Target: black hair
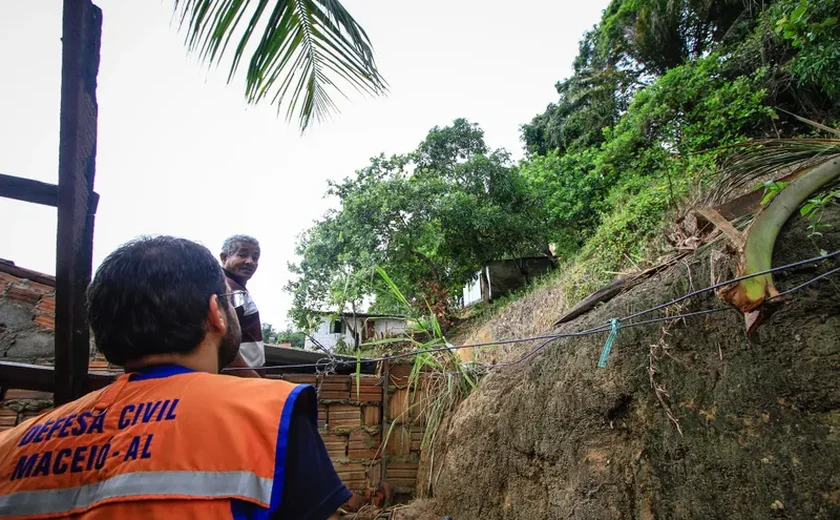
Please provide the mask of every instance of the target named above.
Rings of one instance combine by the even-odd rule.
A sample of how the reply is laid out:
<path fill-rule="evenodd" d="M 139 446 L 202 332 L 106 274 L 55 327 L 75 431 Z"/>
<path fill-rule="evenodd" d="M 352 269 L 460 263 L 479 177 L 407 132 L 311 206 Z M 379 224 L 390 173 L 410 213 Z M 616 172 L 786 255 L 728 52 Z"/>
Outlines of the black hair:
<path fill-rule="evenodd" d="M 122 366 L 126 363 L 153 354 L 190 352 L 202 341 L 206 333 L 206 321 L 211 296 L 226 293 L 225 277 L 216 259 L 206 247 L 185 239 L 167 236 L 137 238 L 114 251 L 102 263 L 87 291 L 87 310 L 89 322 L 97 347 L 111 363 Z M 226 299 L 221 297 L 220 304 L 225 305 Z"/>

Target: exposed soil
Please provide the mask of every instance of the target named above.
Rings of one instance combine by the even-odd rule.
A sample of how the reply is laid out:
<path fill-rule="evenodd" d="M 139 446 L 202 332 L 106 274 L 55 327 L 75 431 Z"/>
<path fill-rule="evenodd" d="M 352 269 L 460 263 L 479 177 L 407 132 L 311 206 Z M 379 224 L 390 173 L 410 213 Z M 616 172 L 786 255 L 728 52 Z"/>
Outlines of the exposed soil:
<path fill-rule="evenodd" d="M 436 436 L 433 468 L 420 485 L 433 499 L 419 501 L 399 518 L 503 519 L 821 519 L 840 517 L 840 281 L 837 277 L 819 282 L 791 296 L 761 329 L 756 343 L 746 341 L 742 315 L 731 311 L 690 318 L 685 321 L 620 330 L 605 369 L 596 368 L 606 334 L 558 341 L 529 362 L 491 372 Z M 559 331 L 582 330 L 645 309 L 710 284 L 712 255 L 708 250 L 619 296 L 598 309 L 563 326 Z M 822 236 L 807 238 L 806 221 L 797 218 L 784 230 L 776 246 L 774 266 L 840 249 L 840 211 L 832 210 L 822 218 L 833 227 Z M 788 289 L 840 263 L 828 262 L 776 275 L 778 289 Z M 679 312 L 689 312 L 724 305 L 709 294 L 689 301 Z M 650 365 L 655 366 L 658 392 L 651 387 Z M 719 255 L 715 275 L 718 281 L 732 275 L 721 271 Z"/>

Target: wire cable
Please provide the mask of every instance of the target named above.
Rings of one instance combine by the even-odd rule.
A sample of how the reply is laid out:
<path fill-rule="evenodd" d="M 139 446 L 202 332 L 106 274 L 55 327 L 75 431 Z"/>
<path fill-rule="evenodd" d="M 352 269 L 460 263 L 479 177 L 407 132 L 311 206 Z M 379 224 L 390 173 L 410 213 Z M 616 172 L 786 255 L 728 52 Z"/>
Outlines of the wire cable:
<path fill-rule="evenodd" d="M 514 365 L 532 357 L 555 340 L 570 337 L 583 337 L 610 330 L 609 323 L 586 330 L 570 333 L 552 334 L 460 345 L 461 346 L 449 345 L 428 349 L 421 349 L 374 358 L 355 360 L 340 360 L 331 356 L 322 358 L 316 363 L 289 365 L 269 365 L 260 367 L 261 370 L 307 368 L 320 368 L 324 366 L 324 362 L 329 363 L 334 369 L 340 366 L 349 366 L 384 362 L 424 354 L 458 350 L 467 348 L 494 347 L 511 344 L 542 340 L 546 341 L 516 361 L 509 363 L 494 365 L 498 367 Z M 676 304 L 698 295 L 751 278 L 791 269 L 815 262 L 827 260 L 840 255 L 840 250 L 827 254 L 787 264 L 763 271 L 730 279 L 699 290 L 693 291 L 670 301 L 620 319 L 622 328 L 630 328 L 725 311 L 735 309 L 732 307 L 723 307 L 658 318 L 632 323 L 624 322 Z M 770 301 L 791 294 L 835 273 L 840 272 L 840 268 L 835 268 L 766 300 Z M 252 370 L 248 367 L 231 367 L 223 369 L 223 373 L 241 370 Z"/>

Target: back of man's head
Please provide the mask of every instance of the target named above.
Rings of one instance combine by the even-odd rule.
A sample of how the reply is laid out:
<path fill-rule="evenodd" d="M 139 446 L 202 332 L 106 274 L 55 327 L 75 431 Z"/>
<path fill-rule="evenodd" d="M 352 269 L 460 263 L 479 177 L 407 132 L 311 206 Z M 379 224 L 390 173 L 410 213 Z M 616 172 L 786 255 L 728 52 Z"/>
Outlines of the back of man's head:
<path fill-rule="evenodd" d="M 227 293 L 225 278 L 216 260 L 207 248 L 188 240 L 169 236 L 139 238 L 122 246 L 107 257 L 97 271 L 87 293 L 88 318 L 97 347 L 110 362 L 121 366 L 152 354 L 185 353 L 192 351 L 204 339 L 210 299 L 213 294 Z"/>

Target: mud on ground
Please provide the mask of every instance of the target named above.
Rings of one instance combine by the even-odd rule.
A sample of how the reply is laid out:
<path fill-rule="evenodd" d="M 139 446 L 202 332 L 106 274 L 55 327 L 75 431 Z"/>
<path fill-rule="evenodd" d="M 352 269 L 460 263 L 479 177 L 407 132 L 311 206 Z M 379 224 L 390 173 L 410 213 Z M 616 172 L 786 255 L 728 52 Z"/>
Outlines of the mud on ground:
<path fill-rule="evenodd" d="M 620 331 L 605 369 L 596 367 L 606 335 L 559 341 L 530 362 L 489 374 L 437 436 L 432 470 L 419 485 L 433 496 L 403 514 L 406 518 L 501 519 L 821 519 L 840 518 L 840 279 L 834 276 L 793 295 L 760 330 L 757 343 L 746 341 L 743 318 L 735 310 L 693 318 L 670 325 L 653 325 Z M 645 309 L 710 284 L 712 256 L 708 251 L 661 274 L 558 330 L 581 330 Z M 795 218 L 777 240 L 774 266 L 840 249 L 840 210 L 826 211 L 823 221 L 833 226 L 821 236 L 808 237 L 807 220 Z M 840 263 L 828 262 L 775 276 L 778 288 L 784 291 Z M 724 305 L 711 294 L 691 300 L 679 311 L 688 312 Z M 650 366 L 656 367 L 653 381 L 659 390 L 652 389 Z"/>

